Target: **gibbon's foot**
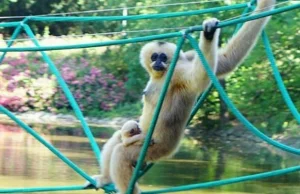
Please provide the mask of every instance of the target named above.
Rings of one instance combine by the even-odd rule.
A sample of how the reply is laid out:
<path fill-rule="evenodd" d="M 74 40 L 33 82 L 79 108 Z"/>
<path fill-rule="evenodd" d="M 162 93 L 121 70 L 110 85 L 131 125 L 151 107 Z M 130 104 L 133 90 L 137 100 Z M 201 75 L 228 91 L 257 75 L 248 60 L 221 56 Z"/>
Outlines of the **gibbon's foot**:
<path fill-rule="evenodd" d="M 215 18 L 210 18 L 212 19 L 208 19 L 203 22 L 203 27 L 204 37 L 208 40 L 212 40 L 214 36 L 214 34 L 217 28 L 217 26 L 219 22 L 219 20 Z"/>
<path fill-rule="evenodd" d="M 96 186 L 95 186 L 89 182 L 87 182 L 89 181 L 85 182 L 84 187 L 84 189 L 93 188 L 95 188 L 97 190 L 105 185 L 106 185 L 112 182 L 110 179 L 110 178 L 105 177 L 102 175 L 95 175 L 91 176 L 92 179 L 96 181 Z"/>

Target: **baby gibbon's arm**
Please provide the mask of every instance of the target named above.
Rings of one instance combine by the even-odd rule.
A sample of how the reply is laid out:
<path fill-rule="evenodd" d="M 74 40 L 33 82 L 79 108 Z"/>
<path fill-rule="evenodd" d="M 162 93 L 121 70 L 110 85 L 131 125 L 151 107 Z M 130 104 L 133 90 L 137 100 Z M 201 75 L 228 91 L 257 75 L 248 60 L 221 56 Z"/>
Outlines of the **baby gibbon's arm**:
<path fill-rule="evenodd" d="M 128 146 L 132 144 L 138 145 L 142 145 L 144 143 L 145 135 L 143 134 L 138 134 L 136 135 L 135 135 L 131 137 L 126 137 L 128 138 L 123 139 L 123 144 L 124 146 Z"/>

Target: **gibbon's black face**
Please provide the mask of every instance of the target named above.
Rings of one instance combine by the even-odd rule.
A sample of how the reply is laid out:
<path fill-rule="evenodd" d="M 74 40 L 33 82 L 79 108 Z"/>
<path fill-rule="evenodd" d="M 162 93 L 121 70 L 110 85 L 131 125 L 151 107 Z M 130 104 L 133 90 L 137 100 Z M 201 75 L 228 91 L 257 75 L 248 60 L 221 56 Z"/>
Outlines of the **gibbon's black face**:
<path fill-rule="evenodd" d="M 153 62 L 152 64 L 152 68 L 156 71 L 165 71 L 166 69 L 166 63 L 168 59 L 167 55 L 164 53 L 153 53 L 151 56 L 151 61 Z"/>
<path fill-rule="evenodd" d="M 129 132 L 130 136 L 132 137 L 133 136 L 141 133 L 141 129 L 137 126 L 136 128 L 132 128 Z"/>

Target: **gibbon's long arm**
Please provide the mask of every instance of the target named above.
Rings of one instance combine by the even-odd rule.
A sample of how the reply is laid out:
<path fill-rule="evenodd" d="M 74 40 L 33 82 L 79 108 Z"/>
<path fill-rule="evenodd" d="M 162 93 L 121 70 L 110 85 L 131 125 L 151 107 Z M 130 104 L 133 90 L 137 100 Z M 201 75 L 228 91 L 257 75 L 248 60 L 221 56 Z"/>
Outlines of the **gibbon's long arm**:
<path fill-rule="evenodd" d="M 243 60 L 256 44 L 257 40 L 260 35 L 262 30 L 270 19 L 270 17 L 267 17 L 256 20 L 250 21 L 245 23 L 235 36 L 234 35 L 228 43 L 227 43 L 225 47 L 219 50 L 217 72 L 216 71 L 217 76 L 222 76 L 227 74 L 234 70 Z M 257 7 L 255 10 L 254 15 L 260 12 L 267 11 L 273 9 L 276 0 L 257 0 Z"/>
<path fill-rule="evenodd" d="M 215 73 L 218 60 L 218 47 L 219 37 L 221 29 L 217 29 L 216 27 L 220 21 L 215 18 L 210 18 L 212 19 L 206 20 L 203 23 L 203 27 L 204 29 L 200 34 L 199 48 L 201 49 L 203 53 L 213 72 Z M 202 92 L 207 86 L 210 80 L 207 75 L 201 62 L 198 56 L 193 58 L 193 66 L 192 70 L 194 75 L 196 79 L 195 86 L 198 89 L 196 90 Z M 191 77 L 188 78 L 191 79 Z"/>

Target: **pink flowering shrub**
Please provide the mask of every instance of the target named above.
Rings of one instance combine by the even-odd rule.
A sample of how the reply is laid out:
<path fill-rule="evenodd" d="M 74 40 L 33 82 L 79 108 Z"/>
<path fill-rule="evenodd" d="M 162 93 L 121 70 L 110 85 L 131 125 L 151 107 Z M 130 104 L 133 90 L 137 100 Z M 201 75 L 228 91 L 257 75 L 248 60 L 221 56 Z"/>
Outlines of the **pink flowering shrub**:
<path fill-rule="evenodd" d="M 70 109 L 71 107 L 64 93 L 57 82 L 56 78 L 49 71 L 47 66 L 40 57 L 34 56 L 27 56 L 23 53 L 17 58 L 6 58 L 0 66 L 0 104 L 13 111 L 42 110 L 55 111 L 63 108 L 66 109 Z M 82 58 L 76 59 L 69 59 L 65 58 L 63 59 L 55 60 L 54 62 L 60 70 L 61 74 L 82 110 L 87 111 L 97 109 L 107 111 L 112 109 L 124 100 L 125 92 L 124 82 L 122 80 L 118 80 L 111 74 L 106 74 L 101 71 L 101 69 L 94 67 L 86 60 Z"/>

